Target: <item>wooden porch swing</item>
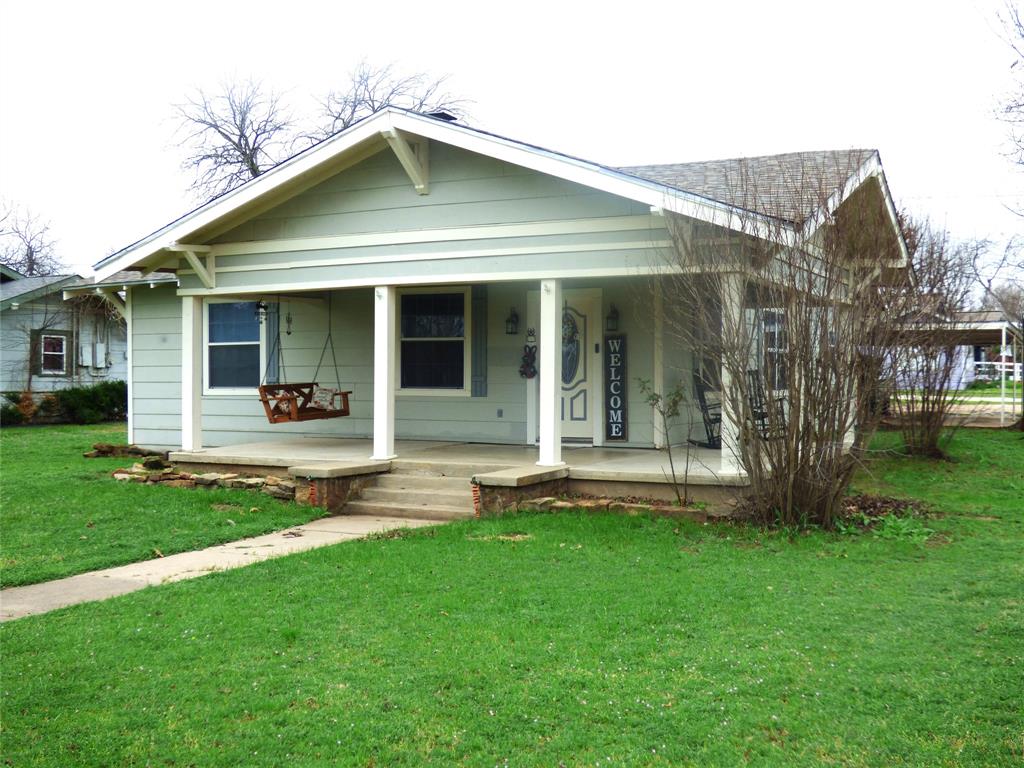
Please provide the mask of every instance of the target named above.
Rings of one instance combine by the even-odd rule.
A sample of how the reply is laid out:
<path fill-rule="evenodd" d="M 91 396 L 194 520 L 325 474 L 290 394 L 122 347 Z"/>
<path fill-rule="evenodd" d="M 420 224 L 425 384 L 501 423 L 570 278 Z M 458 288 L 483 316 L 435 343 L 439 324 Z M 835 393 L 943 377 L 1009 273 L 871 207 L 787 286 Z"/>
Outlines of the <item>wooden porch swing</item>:
<path fill-rule="evenodd" d="M 312 382 L 266 384 L 272 360 L 276 349 L 282 378 L 287 379 L 280 336 L 280 322 L 277 331 L 258 392 L 269 422 L 273 424 L 343 417 L 350 415 L 349 396 L 353 392 L 341 390 L 340 377 L 333 341 L 331 327 L 333 316 L 331 295 L 328 293 L 328 330 Z M 328 345 L 331 349 L 336 381 L 336 388 L 321 387 L 317 381 Z"/>

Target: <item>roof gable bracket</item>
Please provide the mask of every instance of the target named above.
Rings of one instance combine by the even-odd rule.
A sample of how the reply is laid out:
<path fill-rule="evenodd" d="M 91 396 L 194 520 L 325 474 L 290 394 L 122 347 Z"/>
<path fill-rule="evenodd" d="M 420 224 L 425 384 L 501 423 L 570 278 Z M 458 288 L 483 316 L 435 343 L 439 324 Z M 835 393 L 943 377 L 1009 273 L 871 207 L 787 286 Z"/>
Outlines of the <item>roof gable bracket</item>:
<path fill-rule="evenodd" d="M 389 128 L 381 131 L 381 136 L 386 140 L 412 182 L 416 192 L 421 195 L 427 195 L 429 191 L 429 172 L 428 139 L 420 137 L 414 137 L 395 128 Z"/>
<path fill-rule="evenodd" d="M 205 287 L 211 289 L 216 287 L 216 271 L 215 256 L 211 251 L 211 247 L 206 245 L 191 245 L 176 243 L 168 247 L 169 251 L 182 253 L 185 258 Z M 205 263 L 198 257 L 200 253 L 205 254 Z"/>

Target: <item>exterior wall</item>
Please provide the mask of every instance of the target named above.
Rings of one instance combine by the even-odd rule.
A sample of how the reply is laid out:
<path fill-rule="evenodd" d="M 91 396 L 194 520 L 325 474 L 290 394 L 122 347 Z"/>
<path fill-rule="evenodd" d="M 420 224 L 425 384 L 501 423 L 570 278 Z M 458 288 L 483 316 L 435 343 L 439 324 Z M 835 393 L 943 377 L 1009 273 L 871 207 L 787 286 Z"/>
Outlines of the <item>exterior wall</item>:
<path fill-rule="evenodd" d="M 87 385 L 104 381 L 125 380 L 127 376 L 126 349 L 126 334 L 124 324 L 117 319 L 109 317 L 103 312 L 77 309 L 70 303 L 63 300 L 60 291 L 0 313 L 0 389 L 5 391 L 22 390 L 28 385 L 30 365 L 30 347 L 31 331 L 41 329 L 72 333 L 68 354 L 69 374 L 64 376 L 36 374 L 32 375 L 32 391 L 42 393 L 70 387 Z M 106 365 L 94 366 L 94 345 L 97 341 L 106 344 Z"/>
<path fill-rule="evenodd" d="M 417 195 L 393 153 L 384 151 L 216 238 L 217 290 L 223 292 L 245 289 L 313 289 L 326 282 L 336 287 L 425 282 L 489 282 L 493 280 L 536 279 L 541 272 L 559 267 L 626 271 L 649 266 L 669 240 L 660 217 L 652 216 L 647 206 L 442 144 L 432 143 L 430 195 Z M 281 250 L 311 245 L 287 243 L 294 238 L 346 237 L 344 243 L 309 250 Z M 184 269 L 180 273 L 184 290 L 202 289 L 195 275 Z"/>
<path fill-rule="evenodd" d="M 133 435 L 129 438 L 136 444 L 162 450 L 181 448 L 181 300 L 177 297 L 175 286 L 131 287 L 131 300 L 129 304 L 132 321 L 132 378 L 129 383 L 133 420 Z"/>

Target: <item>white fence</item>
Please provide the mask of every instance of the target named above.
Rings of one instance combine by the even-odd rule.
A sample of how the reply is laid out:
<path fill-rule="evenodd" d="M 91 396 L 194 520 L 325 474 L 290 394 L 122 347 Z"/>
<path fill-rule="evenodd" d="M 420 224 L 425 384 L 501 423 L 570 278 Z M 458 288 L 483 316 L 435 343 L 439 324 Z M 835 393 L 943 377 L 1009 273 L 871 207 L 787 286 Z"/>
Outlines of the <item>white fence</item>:
<path fill-rule="evenodd" d="M 980 379 L 990 381 L 1000 381 L 1005 371 L 1006 382 L 1016 381 L 1020 382 L 1022 378 L 1022 363 L 991 361 L 993 362 L 975 362 L 975 379 Z"/>

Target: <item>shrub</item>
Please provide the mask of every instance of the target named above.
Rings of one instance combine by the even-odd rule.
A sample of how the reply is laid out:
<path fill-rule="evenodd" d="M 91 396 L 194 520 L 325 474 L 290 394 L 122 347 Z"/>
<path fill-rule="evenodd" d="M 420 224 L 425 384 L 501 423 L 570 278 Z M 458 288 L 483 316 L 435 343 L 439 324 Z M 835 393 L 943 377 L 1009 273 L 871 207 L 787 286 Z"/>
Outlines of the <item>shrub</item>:
<path fill-rule="evenodd" d="M 31 421 L 36 411 L 36 404 L 30 391 L 24 391 L 21 395 L 17 404 L 17 409 L 21 414 L 25 422 Z"/>
<path fill-rule="evenodd" d="M 124 418 L 127 410 L 127 384 L 121 380 L 111 382 L 102 382 L 92 386 L 68 388 L 54 393 L 62 419 L 68 422 L 82 424 Z"/>
<path fill-rule="evenodd" d="M 0 425 L 5 426 L 9 426 L 18 425 L 24 423 L 24 417 L 19 409 L 15 405 L 8 403 L 4 403 L 0 408 Z"/>

